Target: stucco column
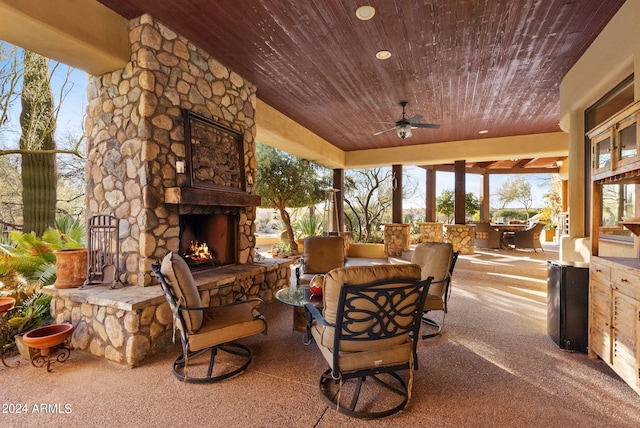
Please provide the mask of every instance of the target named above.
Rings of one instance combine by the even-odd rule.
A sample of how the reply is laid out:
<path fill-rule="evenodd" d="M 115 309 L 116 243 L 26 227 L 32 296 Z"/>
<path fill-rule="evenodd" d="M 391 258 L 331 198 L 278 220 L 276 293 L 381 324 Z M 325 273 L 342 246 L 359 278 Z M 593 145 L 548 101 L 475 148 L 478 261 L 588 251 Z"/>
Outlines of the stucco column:
<path fill-rule="evenodd" d="M 585 142 L 584 135 L 584 112 L 573 110 L 570 115 L 569 148 L 569 154 L 568 159 L 570 172 L 568 183 L 568 207 L 585 207 L 585 209 L 577 209 L 573 210 L 569 209 L 569 237 L 574 238 L 585 237 L 586 226 L 585 225 L 584 211 L 589 212 L 590 208 L 585 206 L 585 155 L 584 146 Z"/>

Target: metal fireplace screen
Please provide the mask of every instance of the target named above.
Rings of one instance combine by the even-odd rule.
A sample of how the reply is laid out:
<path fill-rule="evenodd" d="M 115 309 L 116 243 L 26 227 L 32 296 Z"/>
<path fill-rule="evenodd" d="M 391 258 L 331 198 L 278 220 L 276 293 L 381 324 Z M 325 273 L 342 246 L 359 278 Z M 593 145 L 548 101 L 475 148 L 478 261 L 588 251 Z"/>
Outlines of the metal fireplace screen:
<path fill-rule="evenodd" d="M 88 226 L 88 263 L 87 278 L 83 286 L 91 284 L 109 284 L 111 289 L 123 285 L 119 279 L 120 274 L 119 263 L 119 245 L 118 241 L 119 219 L 109 215 L 95 215 L 89 219 Z"/>

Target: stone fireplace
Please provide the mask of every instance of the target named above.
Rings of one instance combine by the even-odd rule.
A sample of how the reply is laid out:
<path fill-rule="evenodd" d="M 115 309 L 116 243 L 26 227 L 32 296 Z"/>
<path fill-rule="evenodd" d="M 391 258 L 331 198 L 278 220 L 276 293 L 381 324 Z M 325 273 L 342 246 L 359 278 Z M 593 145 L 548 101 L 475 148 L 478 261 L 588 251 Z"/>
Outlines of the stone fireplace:
<path fill-rule="evenodd" d="M 255 213 L 261 199 L 254 194 L 255 170 L 255 87 L 239 75 L 218 62 L 188 40 L 146 14 L 130 22 L 131 62 L 123 69 L 101 76 L 91 77 L 88 88 L 89 104 L 85 127 L 88 138 L 87 187 L 87 215 L 110 214 L 121 220 L 119 230 L 121 282 L 144 287 L 155 283 L 148 266 L 172 250 L 183 254 L 191 240 L 202 240 L 200 233 L 209 234 L 206 244 L 220 253 L 217 257 L 220 265 L 252 263 L 255 253 Z M 211 220 L 202 220 L 203 216 L 210 216 Z M 193 229 L 195 218 L 199 227 Z"/>
<path fill-rule="evenodd" d="M 149 267 L 170 252 L 184 253 L 191 242 L 206 243 L 216 258 L 207 266 L 195 266 L 193 275 L 204 305 L 227 302 L 218 287 L 231 283 L 242 285 L 249 297 L 258 296 L 269 302 L 277 290 L 289 284 L 291 260 L 270 259 L 255 261 L 255 219 L 260 197 L 254 194 L 255 172 L 255 87 L 241 76 L 217 61 L 197 46 L 148 15 L 130 20 L 131 60 L 124 69 L 89 78 L 85 132 L 87 136 L 86 191 L 87 216 L 112 215 L 119 220 L 119 280 L 128 286 L 116 289 L 98 285 L 77 289 L 57 289 L 47 286 L 45 291 L 53 296 L 51 312 L 56 322 L 71 322 L 75 326 L 72 347 L 133 367 L 141 364 L 147 357 L 173 345 L 173 316 Z"/>

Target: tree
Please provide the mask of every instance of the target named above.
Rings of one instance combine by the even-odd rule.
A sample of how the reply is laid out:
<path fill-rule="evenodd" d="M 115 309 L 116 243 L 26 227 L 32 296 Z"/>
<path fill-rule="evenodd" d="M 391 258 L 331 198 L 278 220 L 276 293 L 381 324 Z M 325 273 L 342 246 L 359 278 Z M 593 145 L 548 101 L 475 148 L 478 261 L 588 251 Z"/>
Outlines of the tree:
<path fill-rule="evenodd" d="M 73 85 L 68 83 L 72 69 L 68 68 L 65 76 L 58 72 L 59 62 L 49 66 L 49 60 L 39 55 L 24 50 L 0 41 L 0 130 L 4 136 L 12 134 L 15 123 L 11 117 L 15 102 L 21 99 L 20 121 L 20 138 L 16 148 L 0 147 L 0 171 L 9 171 L 0 175 L 0 193 L 3 197 L 0 209 L 0 221 L 16 226 L 22 221 L 26 231 L 35 231 L 39 235 L 49 226 L 53 225 L 53 220 L 60 207 L 63 212 L 78 216 L 84 205 L 77 201 L 82 194 L 81 186 L 84 179 L 84 160 L 80 152 L 84 138 L 66 138 L 60 149 L 53 138 L 60 106 Z M 60 91 L 54 99 L 50 84 L 54 73 L 61 80 Z M 63 161 L 62 177 L 57 175 L 58 155 L 72 155 L 72 160 Z M 59 207 L 56 199 L 59 182 L 63 185 L 64 204 Z M 22 184 L 17 188 L 13 185 L 17 182 Z"/>
<path fill-rule="evenodd" d="M 9 109 L 18 98 L 18 94 L 17 87 L 22 75 L 19 65 L 18 51 L 17 47 L 4 43 L 0 42 L 0 127 L 7 123 L 9 118 Z"/>
<path fill-rule="evenodd" d="M 516 177 L 507 181 L 500 187 L 496 193 L 497 198 L 503 208 L 510 202 L 518 202 L 523 205 L 528 219 L 529 217 L 529 209 L 531 208 L 533 200 L 530 183 L 521 176 L 516 176 Z"/>
<path fill-rule="evenodd" d="M 455 191 L 452 189 L 443 189 L 441 195 L 436 198 L 436 211 L 446 216 L 446 223 L 451 223 L 453 215 L 455 211 Z M 470 192 L 465 194 L 465 214 L 472 216 L 481 209 L 479 201 L 472 192 Z"/>
<path fill-rule="evenodd" d="M 56 150 L 54 135 L 56 121 L 54 113 L 53 96 L 50 85 L 48 67 L 49 59 L 25 50 L 24 55 L 24 78 L 21 96 L 22 110 L 20 116 L 21 133 L 20 144 L 20 149 L 28 151 L 51 150 Z M 55 222 L 56 194 L 56 159 L 54 153 L 32 153 L 26 152 L 21 154 L 22 162 L 23 213 L 24 223 L 23 227 L 26 232 L 34 231 L 38 237 Z"/>
<path fill-rule="evenodd" d="M 383 221 L 385 215 L 392 204 L 392 174 L 390 169 L 372 168 L 363 170 L 355 170 L 348 173 L 345 178 L 345 199 L 346 207 L 345 214 L 346 220 L 349 224 L 349 229 L 354 233 L 354 240 L 364 242 L 375 242 L 374 231 Z"/>
<path fill-rule="evenodd" d="M 328 176 L 325 169 L 312 162 L 301 159 L 264 144 L 256 143 L 256 193 L 262 197 L 262 207 L 274 208 L 278 210 L 285 227 L 290 246 L 293 251 L 297 250 L 297 244 L 291 223 L 291 218 L 286 208 L 297 208 L 315 205 L 323 200 L 325 196 L 324 189 L 329 186 Z"/>

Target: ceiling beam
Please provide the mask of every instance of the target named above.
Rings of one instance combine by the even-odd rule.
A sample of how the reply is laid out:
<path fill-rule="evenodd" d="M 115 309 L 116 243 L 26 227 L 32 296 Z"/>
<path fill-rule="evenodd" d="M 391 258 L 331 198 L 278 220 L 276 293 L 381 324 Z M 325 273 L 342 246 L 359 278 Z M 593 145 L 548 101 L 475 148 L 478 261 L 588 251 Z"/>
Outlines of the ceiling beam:
<path fill-rule="evenodd" d="M 506 174 L 557 174 L 561 170 L 557 167 L 541 168 L 514 168 L 492 169 L 473 167 L 466 167 L 466 173 L 477 174 L 495 175 Z M 421 166 L 422 168 L 441 172 L 454 172 L 454 164 L 448 164 L 446 165 L 439 165 Z"/>
<path fill-rule="evenodd" d="M 491 160 L 503 160 L 545 157 L 566 157 L 568 153 L 568 141 L 567 134 L 560 132 L 552 133 L 536 134 L 435 143 L 382 149 L 363 150 L 346 152 L 345 168 L 349 169 L 374 167 L 382 164 L 425 165 L 438 165 L 452 163 L 459 159 L 463 159 L 469 162 L 483 162 Z"/>
<path fill-rule="evenodd" d="M 98 76 L 111 71 L 124 68 L 130 60 L 128 20 L 117 14 L 96 1 L 78 0 L 0 0 L 0 39 L 47 57 Z"/>

